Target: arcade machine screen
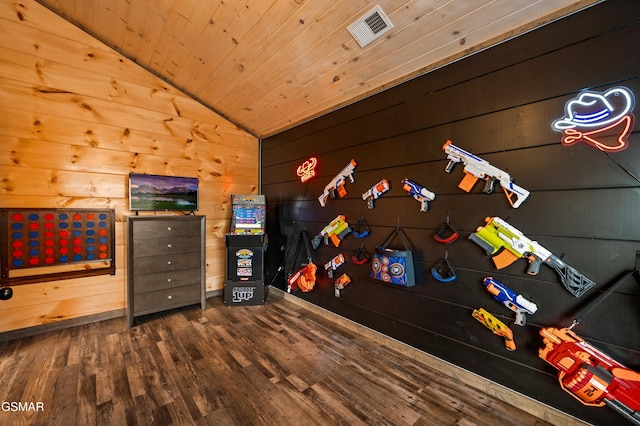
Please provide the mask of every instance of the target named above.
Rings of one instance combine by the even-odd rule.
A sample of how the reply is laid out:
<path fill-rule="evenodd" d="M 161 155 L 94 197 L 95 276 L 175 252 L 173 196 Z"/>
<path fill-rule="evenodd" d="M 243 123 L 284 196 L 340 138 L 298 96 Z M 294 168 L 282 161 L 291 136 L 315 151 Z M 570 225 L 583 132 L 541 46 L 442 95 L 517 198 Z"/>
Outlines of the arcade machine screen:
<path fill-rule="evenodd" d="M 232 209 L 231 228 L 230 233 L 234 235 L 245 235 L 264 234 L 265 230 L 266 206 L 264 195 L 232 195 Z"/>

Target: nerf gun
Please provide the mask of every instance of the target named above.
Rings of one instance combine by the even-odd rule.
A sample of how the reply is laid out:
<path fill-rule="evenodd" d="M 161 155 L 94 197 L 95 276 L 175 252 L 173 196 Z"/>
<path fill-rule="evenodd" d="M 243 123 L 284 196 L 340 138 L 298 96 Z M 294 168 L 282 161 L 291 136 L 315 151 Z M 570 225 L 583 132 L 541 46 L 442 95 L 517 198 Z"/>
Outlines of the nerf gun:
<path fill-rule="evenodd" d="M 342 265 L 345 263 L 345 259 L 343 255 L 339 254 L 332 259 L 324 265 L 324 269 L 328 271 L 328 276 L 329 278 L 333 278 L 333 274 L 335 270 L 336 270 Z"/>
<path fill-rule="evenodd" d="M 457 164 L 461 162 L 465 164 L 464 170 L 465 176 L 457 187 L 469 193 L 478 180 L 482 178 L 485 182 L 484 193 L 490 194 L 494 192 L 496 181 L 500 184 L 510 204 L 514 208 L 518 208 L 526 199 L 529 196 L 530 192 L 514 184 L 510 175 L 506 172 L 493 166 L 488 162 L 454 145 L 449 139 L 442 147 L 446 154 L 449 161 L 445 169 L 447 173 L 451 172 Z"/>
<path fill-rule="evenodd" d="M 420 211 L 425 213 L 428 209 L 428 202 L 435 200 L 435 193 L 432 192 L 413 181 L 408 179 L 403 179 L 401 183 L 404 190 L 407 191 L 408 195 L 419 201 L 421 204 Z"/>
<path fill-rule="evenodd" d="M 636 425 L 640 425 L 640 373 L 632 370 L 619 363 L 581 338 L 568 328 L 551 328 L 543 328 L 540 332 L 545 346 L 539 350 L 539 357 L 557 369 L 559 382 L 562 389 L 584 405 L 598 407 L 606 405 Z"/>
<path fill-rule="evenodd" d="M 367 207 L 372 210 L 375 207 L 374 202 L 377 199 L 384 193 L 388 191 L 390 188 L 388 181 L 385 179 L 383 179 L 369 189 L 369 190 L 362 194 L 362 199 L 367 201 Z"/>
<path fill-rule="evenodd" d="M 492 256 L 496 268 L 501 269 L 509 265 L 519 258 L 526 258 L 529 262 L 529 267 L 527 271 L 528 275 L 537 275 L 541 264 L 543 263 L 553 268 L 559 276 L 562 283 L 567 290 L 576 297 L 579 297 L 596 285 L 595 283 L 536 242 L 531 240 L 515 228 L 499 217 L 485 218 L 486 226 L 477 228 L 477 232 L 470 235 L 469 239 L 484 249 L 488 255 Z"/>
<path fill-rule="evenodd" d="M 354 181 L 353 173 L 357 165 L 356 161 L 352 159 L 346 167 L 344 168 L 334 177 L 330 183 L 325 186 L 323 193 L 318 199 L 321 206 L 325 208 L 328 197 L 335 198 L 335 193 L 337 192 L 340 198 L 343 198 L 347 193 L 344 186 L 346 182 L 346 178 L 349 177 L 351 183 L 355 182 Z"/>
<path fill-rule="evenodd" d="M 291 275 L 288 279 L 287 293 L 291 293 L 292 290 L 299 289 L 304 292 L 308 292 L 312 290 L 315 284 L 316 278 L 316 274 L 317 266 L 313 262 L 309 262 L 308 264 L 299 269 L 296 273 Z"/>
<path fill-rule="evenodd" d="M 522 326 L 526 324 L 526 319 L 525 314 L 533 315 L 537 311 L 538 307 L 536 304 L 525 298 L 500 282 L 496 281 L 491 277 L 487 277 L 482 281 L 487 291 L 493 295 L 494 299 L 516 313 L 515 324 Z"/>
<path fill-rule="evenodd" d="M 345 273 L 345 274 L 341 275 L 334 283 L 334 291 L 335 297 L 340 297 L 341 295 L 341 290 L 345 288 L 351 281 L 350 277 Z"/>
<path fill-rule="evenodd" d="M 287 281 L 287 292 L 291 293 L 292 290 L 299 289 L 305 292 L 311 291 L 315 284 L 317 266 L 313 263 L 307 230 L 301 232 L 298 241 L 295 252 L 292 259 L 290 272 Z M 297 263 L 298 256 L 302 246 L 304 246 L 307 257 L 307 264 L 301 267 L 297 272 L 293 273 L 293 269 Z"/>
<path fill-rule="evenodd" d="M 324 227 L 320 233 L 313 238 L 312 245 L 314 249 L 318 248 L 322 239 L 328 246 L 328 239 L 330 238 L 336 248 L 338 247 L 341 241 L 353 231 L 349 226 L 344 215 L 339 215 L 328 224 L 328 225 Z"/>
<path fill-rule="evenodd" d="M 505 346 L 507 350 L 514 351 L 516 348 L 515 342 L 513 336 L 512 330 L 494 316 L 484 309 L 480 308 L 478 309 L 473 309 L 472 316 L 495 334 L 504 338 L 505 342 Z"/>

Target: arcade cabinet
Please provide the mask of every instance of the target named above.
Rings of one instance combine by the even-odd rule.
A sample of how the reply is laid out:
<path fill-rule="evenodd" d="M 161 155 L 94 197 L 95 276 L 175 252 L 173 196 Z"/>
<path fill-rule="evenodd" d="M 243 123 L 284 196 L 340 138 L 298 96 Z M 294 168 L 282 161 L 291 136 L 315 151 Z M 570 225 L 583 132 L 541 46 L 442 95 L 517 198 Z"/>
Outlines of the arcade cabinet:
<path fill-rule="evenodd" d="M 231 195 L 232 212 L 230 233 L 226 235 L 227 258 L 226 277 L 224 288 L 224 305 L 255 305 L 264 304 L 267 294 L 267 289 L 265 283 L 265 254 L 267 243 L 267 237 L 265 233 L 266 217 L 266 200 L 264 195 Z"/>

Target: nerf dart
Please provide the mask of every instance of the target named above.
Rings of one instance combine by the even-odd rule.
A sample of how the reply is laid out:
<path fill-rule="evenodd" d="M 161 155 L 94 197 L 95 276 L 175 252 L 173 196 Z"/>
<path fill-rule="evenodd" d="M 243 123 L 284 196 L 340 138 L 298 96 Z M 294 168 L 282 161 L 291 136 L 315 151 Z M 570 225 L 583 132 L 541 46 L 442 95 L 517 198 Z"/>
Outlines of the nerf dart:
<path fill-rule="evenodd" d="M 579 297 L 596 285 L 595 283 L 536 242 L 529 239 L 520 231 L 499 217 L 486 217 L 486 226 L 477 228 L 477 232 L 470 235 L 469 239 L 484 249 L 487 254 L 491 256 L 497 269 L 501 269 L 509 265 L 519 258 L 526 258 L 530 263 L 527 271 L 528 275 L 537 275 L 541 264 L 549 266 L 555 270 L 565 288 L 576 297 Z"/>
<path fill-rule="evenodd" d="M 345 273 L 346 274 L 341 275 L 334 283 L 334 291 L 335 297 L 341 297 L 341 290 L 343 290 L 351 281 L 350 277 Z"/>
<path fill-rule="evenodd" d="M 474 309 L 472 316 L 495 334 L 504 338 L 505 342 L 505 346 L 507 350 L 514 351 L 516 348 L 515 342 L 513 336 L 512 330 L 490 313 L 482 308 Z"/>
<path fill-rule="evenodd" d="M 450 282 L 456 280 L 457 276 L 451 264 L 448 259 L 448 252 L 449 251 L 445 250 L 445 256 L 437 262 L 435 266 L 431 270 L 432 276 L 437 280 L 441 282 Z"/>
<path fill-rule="evenodd" d="M 324 265 L 324 269 L 329 272 L 328 273 L 328 278 L 333 278 L 334 272 L 336 270 L 345 263 L 345 259 L 343 255 L 344 254 L 339 254 L 332 259 Z"/>
<path fill-rule="evenodd" d="M 435 200 L 435 194 L 424 187 L 411 180 L 407 179 L 403 179 L 401 183 L 404 190 L 407 191 L 408 195 L 412 197 L 421 203 L 420 211 L 425 213 L 428 209 L 428 202 Z"/>
<path fill-rule="evenodd" d="M 364 193 L 362 195 L 362 199 L 367 201 L 367 207 L 372 210 L 375 206 L 374 202 L 383 194 L 389 190 L 390 188 L 388 181 L 385 179 L 383 179 L 377 183 Z"/>
<path fill-rule="evenodd" d="M 355 181 L 353 176 L 355 168 L 357 165 L 356 161 L 352 159 L 347 166 L 340 171 L 331 181 L 330 183 L 325 186 L 323 193 L 318 199 L 321 206 L 325 208 L 328 197 L 335 198 L 336 192 L 341 199 L 347 194 L 345 186 L 347 176 L 352 184 Z"/>
<path fill-rule="evenodd" d="M 527 299 L 523 296 L 517 293 L 505 285 L 495 280 L 491 277 L 486 277 L 483 281 L 484 286 L 489 293 L 493 295 L 494 299 L 516 313 L 515 324 L 522 326 L 526 324 L 526 318 L 525 314 L 533 315 L 537 311 L 538 307 L 535 303 Z"/>
<path fill-rule="evenodd" d="M 526 199 L 531 192 L 514 184 L 510 175 L 506 172 L 493 166 L 488 162 L 454 145 L 449 139 L 442 147 L 446 154 L 449 161 L 444 171 L 449 173 L 454 169 L 457 164 L 462 163 L 465 165 L 464 169 L 465 176 L 457 187 L 469 193 L 480 178 L 485 181 L 484 193 L 490 194 L 494 192 L 496 183 L 500 184 L 510 204 L 514 208 L 518 208 Z"/>

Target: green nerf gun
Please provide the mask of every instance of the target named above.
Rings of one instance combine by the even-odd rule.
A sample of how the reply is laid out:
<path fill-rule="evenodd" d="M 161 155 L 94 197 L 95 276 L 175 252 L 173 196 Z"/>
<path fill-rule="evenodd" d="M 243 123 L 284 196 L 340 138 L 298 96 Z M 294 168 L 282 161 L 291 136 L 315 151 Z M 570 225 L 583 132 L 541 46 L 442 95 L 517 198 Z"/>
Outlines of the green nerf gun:
<path fill-rule="evenodd" d="M 519 258 L 526 258 L 529 262 L 528 274 L 537 276 L 541 264 L 543 263 L 553 268 L 559 276 L 562 283 L 567 290 L 576 297 L 579 297 L 596 285 L 595 283 L 536 242 L 531 240 L 518 230 L 499 217 L 486 217 L 486 226 L 478 228 L 476 233 L 470 234 L 469 239 L 484 249 L 492 258 L 497 269 L 501 269 L 509 265 Z"/>
<path fill-rule="evenodd" d="M 328 224 L 328 225 L 323 228 L 321 232 L 312 239 L 312 248 L 317 249 L 323 239 L 325 244 L 328 244 L 328 240 L 331 239 L 335 247 L 338 247 L 343 239 L 352 232 L 352 230 L 346 220 L 346 215 L 339 215 Z"/>

